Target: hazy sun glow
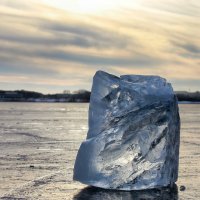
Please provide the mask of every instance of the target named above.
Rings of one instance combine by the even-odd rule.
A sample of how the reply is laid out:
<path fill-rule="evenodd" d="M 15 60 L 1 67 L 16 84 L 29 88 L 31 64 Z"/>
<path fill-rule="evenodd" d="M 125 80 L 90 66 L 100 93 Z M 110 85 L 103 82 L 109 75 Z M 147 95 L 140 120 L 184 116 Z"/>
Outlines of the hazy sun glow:
<path fill-rule="evenodd" d="M 107 0 L 66 0 L 68 1 L 60 0 L 43 0 L 43 2 L 51 6 L 53 6 L 61 9 L 68 10 L 72 11 L 76 13 L 91 14 L 97 13 L 97 14 L 104 11 L 109 10 L 120 7 L 120 5 L 124 5 L 124 1 L 122 0 L 109 1 Z M 132 4 L 132 5 L 135 4 L 137 0 L 133 0 L 131 1 L 127 1 L 126 3 L 128 2 Z"/>

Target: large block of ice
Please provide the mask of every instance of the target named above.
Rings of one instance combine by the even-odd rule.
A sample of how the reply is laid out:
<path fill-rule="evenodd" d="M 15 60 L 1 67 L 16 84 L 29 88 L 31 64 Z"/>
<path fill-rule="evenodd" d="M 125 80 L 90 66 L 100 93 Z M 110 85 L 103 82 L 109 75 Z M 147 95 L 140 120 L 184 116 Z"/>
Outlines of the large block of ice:
<path fill-rule="evenodd" d="M 177 180 L 178 174 L 180 123 L 178 108 L 177 99 L 170 84 L 164 79 L 158 76 L 128 75 L 117 77 L 99 70 L 94 76 L 89 109 L 89 129 L 86 140 L 82 143 L 78 152 L 74 168 L 74 180 L 90 185 L 108 189 L 129 190 L 134 190 L 147 189 L 171 185 Z"/>

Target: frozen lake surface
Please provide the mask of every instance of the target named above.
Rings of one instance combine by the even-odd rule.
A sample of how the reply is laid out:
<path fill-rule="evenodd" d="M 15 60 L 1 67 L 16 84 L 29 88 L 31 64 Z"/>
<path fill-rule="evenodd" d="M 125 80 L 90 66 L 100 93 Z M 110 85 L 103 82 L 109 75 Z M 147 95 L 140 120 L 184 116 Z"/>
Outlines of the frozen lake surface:
<path fill-rule="evenodd" d="M 175 186 L 172 190 L 166 189 L 135 192 L 121 192 L 111 191 L 88 187 L 72 180 L 74 161 L 81 141 L 85 139 L 88 128 L 87 124 L 88 104 L 68 103 L 0 103 L 0 195 L 1 199 L 54 199 L 58 200 L 62 199 L 77 200 L 106 200 L 110 199 L 114 200 L 151 199 L 200 199 L 200 108 L 200 104 L 179 104 L 181 120 L 181 141 L 180 152 L 179 179 L 177 183 L 177 190 Z"/>

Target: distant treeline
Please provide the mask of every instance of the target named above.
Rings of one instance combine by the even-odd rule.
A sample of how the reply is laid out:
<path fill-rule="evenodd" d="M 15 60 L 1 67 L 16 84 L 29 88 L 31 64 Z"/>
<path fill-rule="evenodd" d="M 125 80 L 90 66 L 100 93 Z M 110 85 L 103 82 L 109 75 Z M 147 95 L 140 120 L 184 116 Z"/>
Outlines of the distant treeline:
<path fill-rule="evenodd" d="M 188 92 L 182 91 L 184 92 L 180 91 L 176 91 L 178 92 L 175 92 L 179 101 L 187 101 L 196 102 L 200 102 L 200 93 L 199 91 L 195 92 Z"/>
<path fill-rule="evenodd" d="M 90 92 L 86 90 L 79 90 L 75 92 L 71 93 L 68 91 L 64 91 L 63 93 L 53 94 L 44 94 L 32 91 L 19 90 L 13 91 L 6 91 L 0 90 L 0 102 L 89 102 L 90 98 Z"/>
<path fill-rule="evenodd" d="M 8 91 L 0 90 L 0 102 L 89 102 L 91 92 L 86 90 L 79 90 L 72 93 L 71 92 L 66 90 L 62 93 L 54 94 L 44 94 L 32 91 L 19 90 L 13 91 Z M 192 92 L 179 91 L 175 92 L 177 96 L 179 101 L 183 101 L 200 102 L 200 92 Z"/>

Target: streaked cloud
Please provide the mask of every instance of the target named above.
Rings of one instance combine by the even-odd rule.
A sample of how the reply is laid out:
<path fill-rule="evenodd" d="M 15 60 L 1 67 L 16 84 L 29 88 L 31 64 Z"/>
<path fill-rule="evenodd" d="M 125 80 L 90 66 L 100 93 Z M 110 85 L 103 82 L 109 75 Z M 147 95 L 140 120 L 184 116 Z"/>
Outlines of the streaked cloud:
<path fill-rule="evenodd" d="M 109 1 L 109 4 L 104 1 L 96 0 L 96 4 L 92 3 L 90 8 L 79 8 L 83 4 L 83 0 L 72 1 L 36 0 L 24 1 L 26 0 L 2 0 L 0 3 L 0 14 L 1 18 L 0 25 L 0 89 L 31 89 L 46 92 L 59 92 L 65 89 L 69 89 L 74 90 L 82 88 L 90 89 L 92 77 L 96 70 L 104 70 L 118 75 L 127 73 L 136 74 L 154 74 L 162 76 L 172 82 L 176 90 L 199 90 L 200 62 L 200 12 L 200 2 L 196 0 L 189 1 L 181 0 L 174 1 L 170 0 L 156 0 L 152 1 L 144 0 L 137 0 L 133 1 L 125 0 Z M 91 9 L 95 5 L 99 5 L 99 8 Z M 85 0 L 85 4 L 90 1 Z"/>

